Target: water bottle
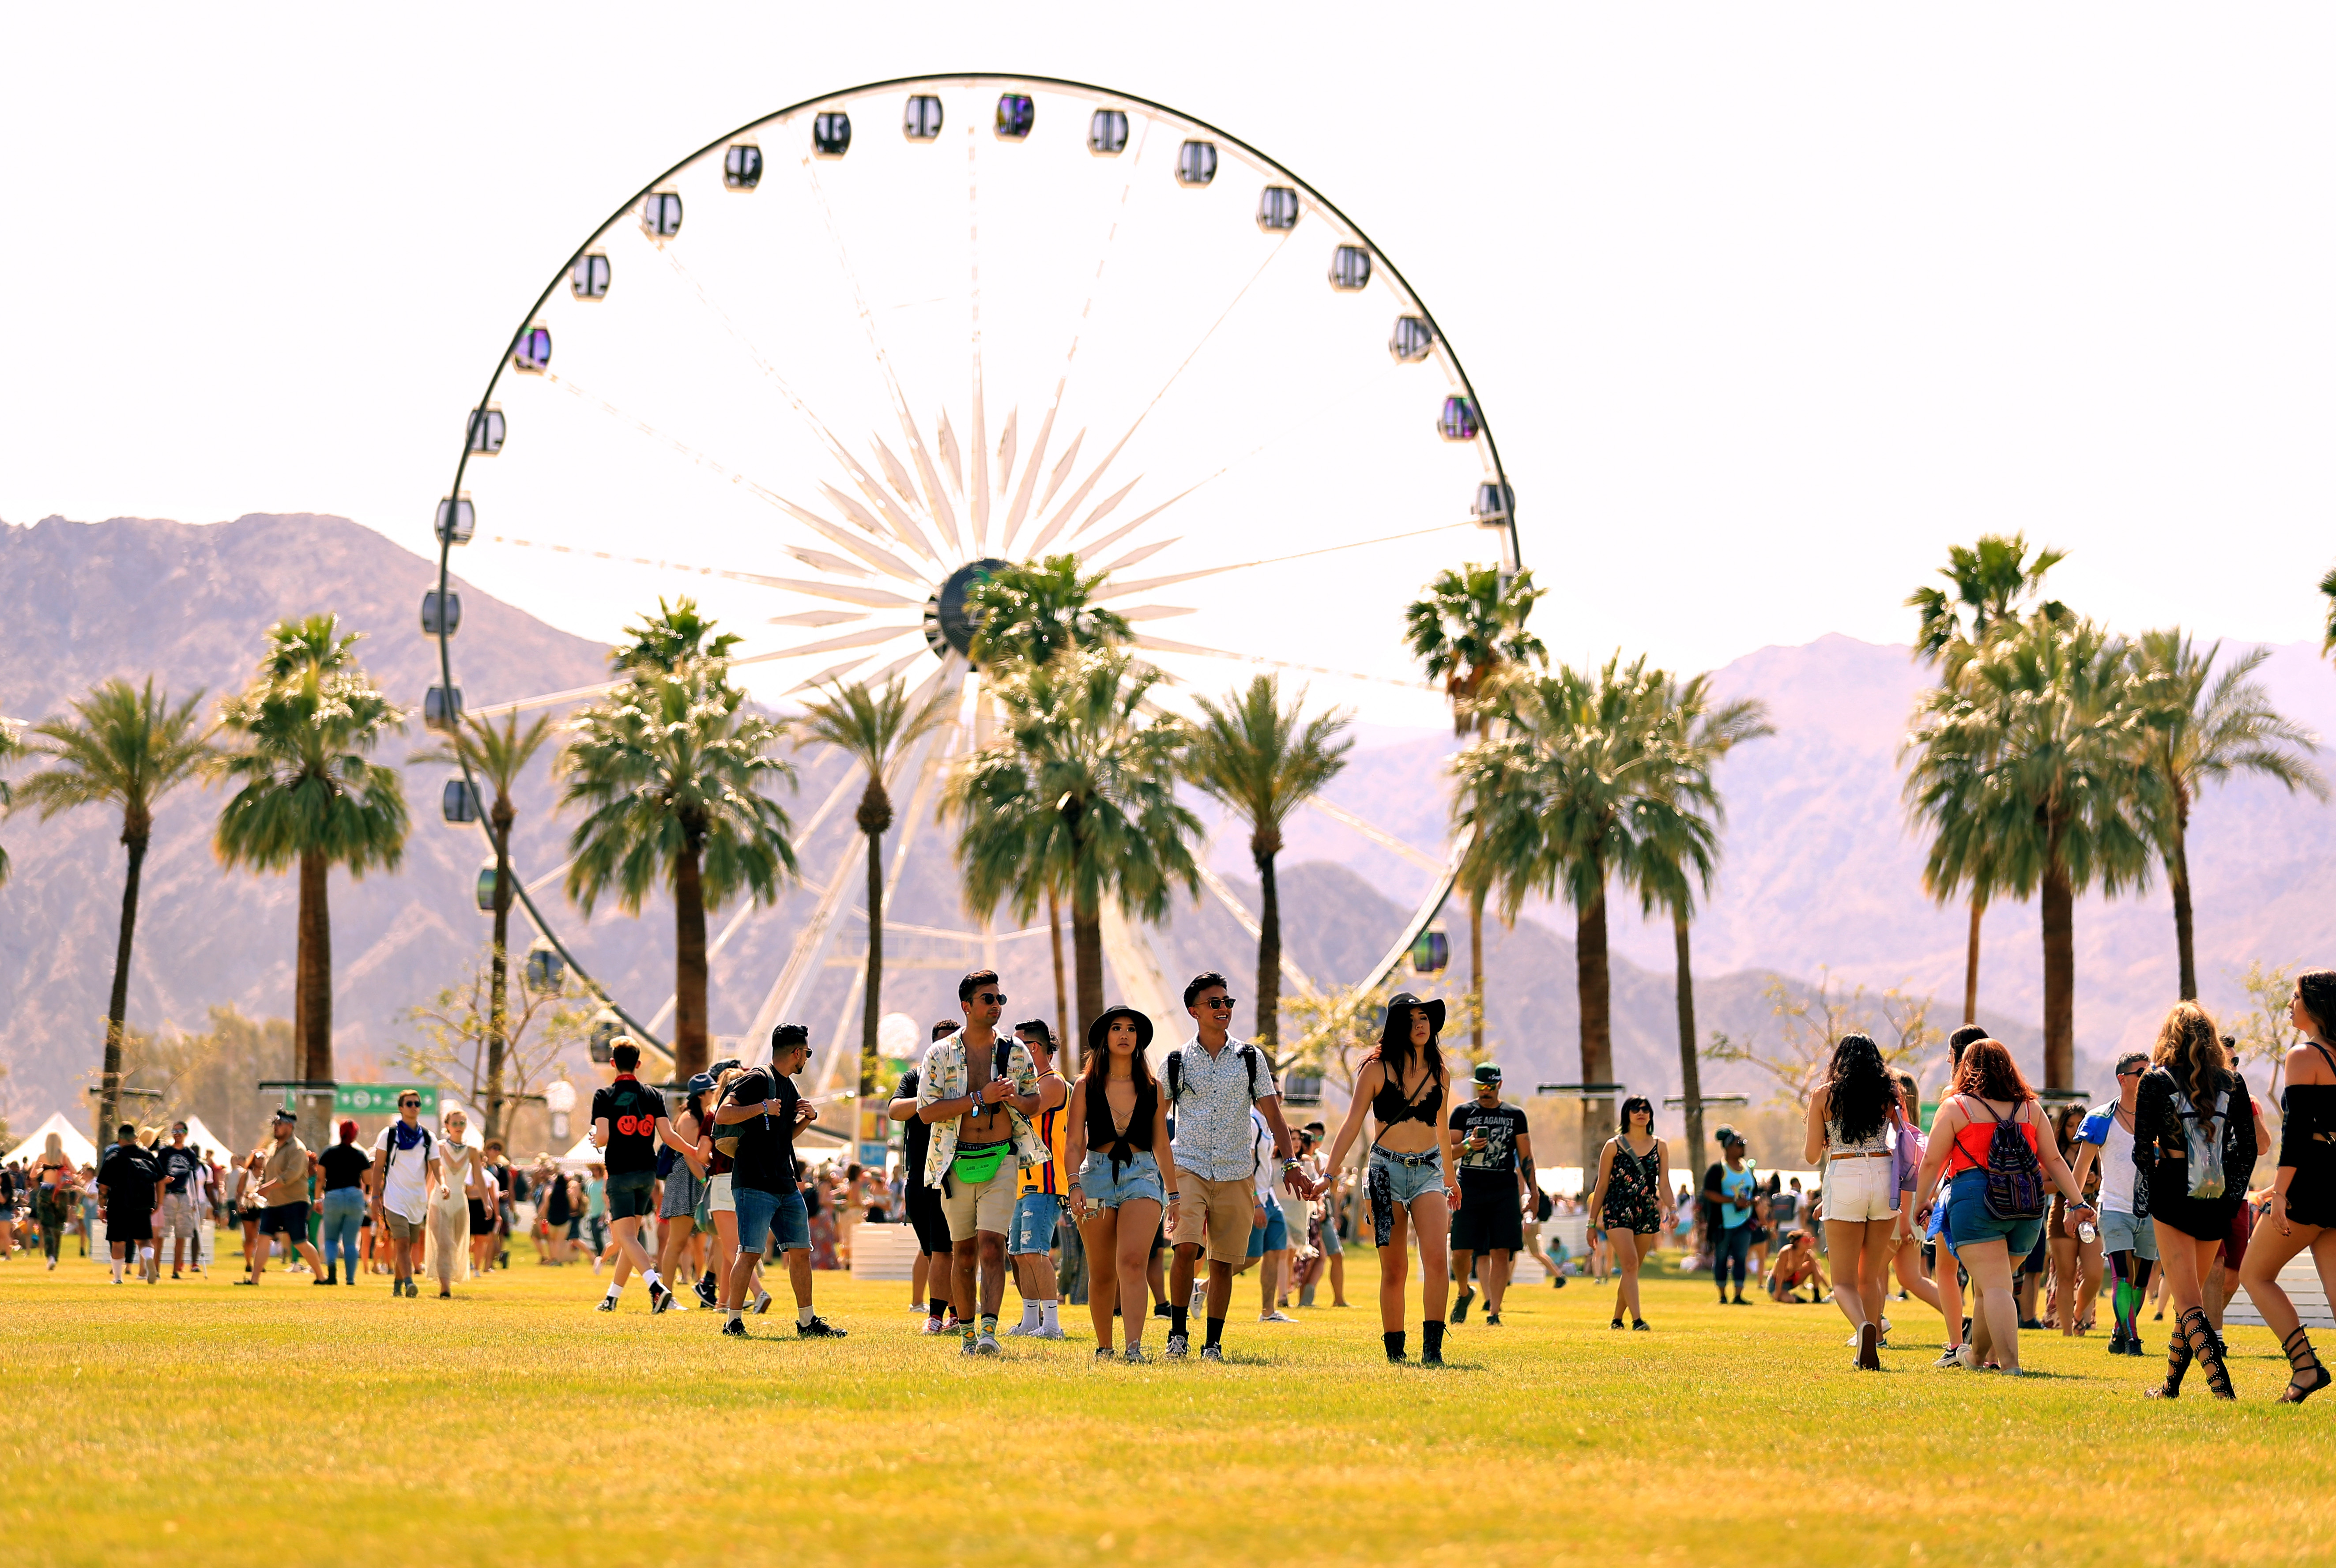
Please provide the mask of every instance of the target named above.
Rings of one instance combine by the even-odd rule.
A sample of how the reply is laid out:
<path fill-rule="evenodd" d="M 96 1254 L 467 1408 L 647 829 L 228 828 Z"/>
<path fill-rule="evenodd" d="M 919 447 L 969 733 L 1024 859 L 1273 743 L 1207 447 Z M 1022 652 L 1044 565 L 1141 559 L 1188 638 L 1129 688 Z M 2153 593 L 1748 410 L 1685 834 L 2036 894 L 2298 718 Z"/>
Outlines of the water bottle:
<path fill-rule="evenodd" d="M 2079 1222 L 2077 1228 L 2077 1234 L 2081 1243 L 2088 1244 L 2097 1240 L 2098 1230 L 2092 1222 L 2088 1221 Z"/>

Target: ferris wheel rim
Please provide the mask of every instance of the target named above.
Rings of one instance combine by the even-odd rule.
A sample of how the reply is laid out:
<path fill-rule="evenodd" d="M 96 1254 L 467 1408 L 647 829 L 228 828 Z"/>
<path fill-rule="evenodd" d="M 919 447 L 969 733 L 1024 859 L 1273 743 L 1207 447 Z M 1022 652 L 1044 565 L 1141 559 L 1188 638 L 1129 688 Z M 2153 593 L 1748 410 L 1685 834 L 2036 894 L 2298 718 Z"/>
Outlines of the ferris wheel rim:
<path fill-rule="evenodd" d="M 466 435 L 446 497 L 450 506 L 460 502 L 472 449 L 467 427 L 471 416 L 488 406 L 512 361 L 511 344 L 527 331 L 578 263 L 641 201 L 680 173 L 739 138 L 825 103 L 924 84 L 1017 83 L 1095 94 L 1204 131 L 1286 179 L 1359 241 L 1426 323 L 1473 410 L 1504 510 L 1503 533 L 1510 564 L 1525 569 L 1515 505 L 1493 425 L 1461 358 L 1426 300 L 1388 254 L 1360 224 L 1303 176 L 1249 141 L 1212 122 L 1159 101 L 1080 79 L 1014 72 L 928 72 L 879 79 L 813 95 L 759 115 L 706 141 L 662 170 L 613 209 L 560 264 L 497 351 L 494 367 L 480 395 L 465 411 Z M 594 980 L 537 905 L 515 866 L 506 875 L 511 898 L 581 982 L 645 1045 L 670 1059 L 673 1050 L 626 1010 L 610 989 Z M 1462 845 L 1447 851 L 1447 863 L 1423 902 L 1405 921 L 1402 937 L 1368 975 L 1348 990 L 1341 1009 L 1386 979 L 1415 940 L 1438 916 L 1455 885 Z M 451 517 L 438 531 L 437 590 L 442 605 L 452 589 L 451 555 L 456 542 Z M 453 629 L 442 616 L 436 633 L 442 685 L 450 695 L 456 690 L 450 655 Z M 453 748 L 464 785 L 478 798 L 477 784 L 463 747 Z M 492 829 L 481 813 L 478 826 L 491 851 L 496 848 Z"/>

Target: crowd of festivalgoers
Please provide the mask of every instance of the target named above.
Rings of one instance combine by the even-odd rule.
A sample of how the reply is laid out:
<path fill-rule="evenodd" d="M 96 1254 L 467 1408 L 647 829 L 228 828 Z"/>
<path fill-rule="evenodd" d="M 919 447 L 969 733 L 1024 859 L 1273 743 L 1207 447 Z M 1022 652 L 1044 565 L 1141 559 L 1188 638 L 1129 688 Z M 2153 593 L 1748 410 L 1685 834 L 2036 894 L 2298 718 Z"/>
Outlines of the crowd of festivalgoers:
<path fill-rule="evenodd" d="M 688 1308 L 676 1280 L 735 1337 L 772 1305 L 764 1269 L 784 1270 L 803 1339 L 844 1337 L 813 1310 L 814 1273 L 848 1262 L 858 1225 L 905 1222 L 916 1243 L 911 1300 L 928 1335 L 957 1337 L 967 1357 L 997 1356 L 1007 1281 L 1023 1314 L 1002 1336 L 1062 1339 L 1061 1305 L 1087 1306 L 1098 1358 L 1144 1362 L 1147 1321 L 1165 1319 L 1162 1354 L 1219 1360 L 1239 1278 L 1254 1271 L 1259 1324 L 1286 1325 L 1324 1281 L 1347 1307 L 1346 1244 L 1370 1241 L 1387 1358 L 1407 1359 L 1410 1249 L 1421 1262 L 1419 1360 L 1440 1364 L 1445 1332 L 1482 1294 L 1485 1327 L 1497 1327 L 1517 1258 L 1533 1256 L 1562 1287 L 1571 1265 L 1615 1286 L 1612 1329 L 1648 1332 L 1640 1278 L 1660 1244 L 1714 1282 L 1721 1304 L 1834 1302 L 1862 1369 L 1880 1367 L 1893 1298 L 1938 1312 L 1946 1339 L 1936 1367 L 2020 1374 L 2021 1331 L 2091 1332 L 2107 1290 L 2111 1355 L 2147 1356 L 2150 1329 L 2174 1310 L 2159 1398 L 2176 1398 L 2194 1367 L 2216 1397 L 2233 1397 L 2222 1336 L 2224 1308 L 2244 1289 L 2287 1354 L 2292 1403 L 2331 1382 L 2276 1276 L 2306 1250 L 2326 1285 L 2336 1270 L 2336 969 L 2303 972 L 2290 1008 L 2302 1040 L 2279 1066 L 2281 1130 L 2276 1137 L 2209 1017 L 2188 1001 L 2170 1009 L 2153 1049 L 2119 1057 L 2115 1099 L 2048 1112 L 2001 1044 L 1971 1025 L 1952 1036 L 1949 1083 L 1926 1131 L 1918 1085 L 1862 1033 L 1844 1035 L 1807 1107 L 1802 1159 L 1815 1181 L 1765 1174 L 1732 1126 L 1698 1186 L 1675 1178 L 1648 1098 L 1628 1097 L 1578 1200 L 1539 1187 L 1525 1112 L 1502 1100 L 1499 1067 L 1478 1065 L 1461 1086 L 1438 1047 L 1444 1004 L 1397 995 L 1340 1126 L 1290 1126 L 1265 1054 L 1229 1033 L 1234 1000 L 1222 974 L 1200 974 L 1183 990 L 1193 1033 L 1153 1072 L 1153 1019 L 1116 1006 L 1092 1024 L 1075 1076 L 1044 1020 L 1002 1027 L 1007 995 L 986 969 L 959 983 L 960 1019 L 943 1020 L 888 1105 L 905 1154 L 893 1170 L 811 1165 L 793 1143 L 816 1113 L 793 1084 L 811 1055 L 802 1026 L 778 1026 L 767 1066 L 722 1060 L 670 1096 L 638 1080 L 638 1046 L 620 1038 L 590 1115 L 599 1161 L 581 1172 L 468 1144 L 461 1111 L 429 1129 L 413 1095 L 367 1146 L 347 1121 L 330 1147 L 312 1153 L 281 1111 L 262 1146 L 233 1160 L 188 1144 L 187 1128 L 122 1125 L 95 1170 L 67 1160 L 56 1136 L 0 1166 L 0 1257 L 37 1241 L 53 1270 L 66 1234 L 103 1235 L 114 1281 L 213 1268 L 214 1231 L 242 1233 L 237 1284 L 257 1287 L 275 1262 L 321 1287 L 384 1273 L 402 1296 L 509 1266 L 515 1236 L 547 1267 L 582 1262 L 610 1276 L 599 1310 L 614 1311 L 638 1272 L 656 1314 Z M 1582 1258 L 1572 1261 L 1549 1221 L 1578 1213 L 1587 1220 Z M 2251 1191 L 2259 1155 L 2276 1156 L 2270 1182 Z"/>

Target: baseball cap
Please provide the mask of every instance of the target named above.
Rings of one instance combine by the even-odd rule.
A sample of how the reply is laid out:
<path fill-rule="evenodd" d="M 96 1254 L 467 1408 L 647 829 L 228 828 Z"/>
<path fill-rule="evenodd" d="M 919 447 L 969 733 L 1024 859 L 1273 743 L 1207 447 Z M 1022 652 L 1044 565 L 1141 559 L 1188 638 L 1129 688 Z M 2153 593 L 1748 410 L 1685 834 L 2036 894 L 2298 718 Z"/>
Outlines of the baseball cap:
<path fill-rule="evenodd" d="M 715 1087 L 716 1081 L 713 1073 L 709 1071 L 694 1075 L 686 1083 L 686 1093 L 694 1095 L 709 1092 Z"/>
<path fill-rule="evenodd" d="M 298 1119 L 296 1113 L 287 1108 L 278 1108 L 273 1117 L 274 1122 L 297 1124 Z"/>
<path fill-rule="evenodd" d="M 1488 1062 L 1477 1065 L 1474 1072 L 1474 1080 L 1480 1084 L 1497 1084 L 1503 1081 L 1502 1071 L 1496 1064 Z"/>
<path fill-rule="evenodd" d="M 1745 1143 L 1744 1136 L 1730 1125 L 1724 1124 L 1714 1132 L 1717 1141 L 1722 1144 Z"/>

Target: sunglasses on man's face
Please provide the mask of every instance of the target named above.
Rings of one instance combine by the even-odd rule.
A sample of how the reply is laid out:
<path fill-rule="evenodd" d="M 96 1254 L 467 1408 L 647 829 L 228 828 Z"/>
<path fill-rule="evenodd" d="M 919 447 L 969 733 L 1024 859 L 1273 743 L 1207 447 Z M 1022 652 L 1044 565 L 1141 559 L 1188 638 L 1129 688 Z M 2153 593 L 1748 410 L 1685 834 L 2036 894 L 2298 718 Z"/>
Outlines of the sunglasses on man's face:
<path fill-rule="evenodd" d="M 1009 1000 L 1008 997 L 1001 992 L 978 992 L 971 999 L 979 1004 L 1002 1006 Z"/>
<path fill-rule="evenodd" d="M 1201 1005 L 1212 1010 L 1231 1010 L 1235 1005 L 1237 999 L 1228 995 L 1202 998 Z"/>

